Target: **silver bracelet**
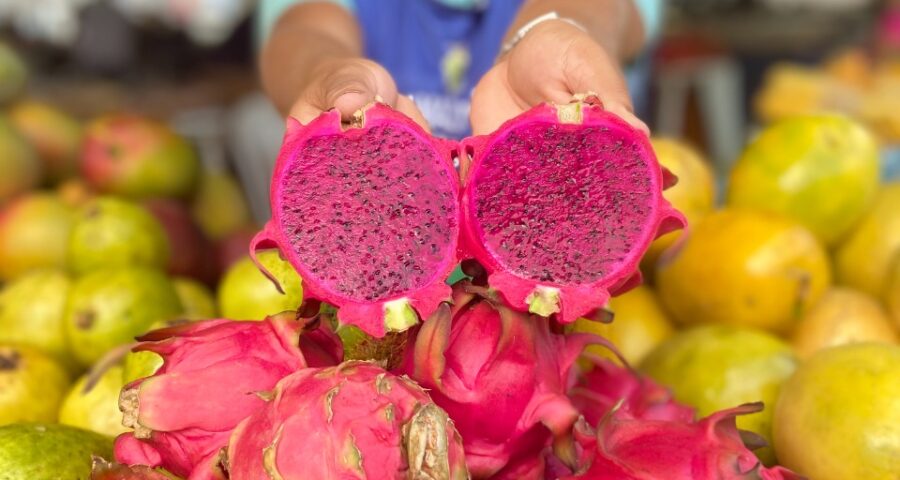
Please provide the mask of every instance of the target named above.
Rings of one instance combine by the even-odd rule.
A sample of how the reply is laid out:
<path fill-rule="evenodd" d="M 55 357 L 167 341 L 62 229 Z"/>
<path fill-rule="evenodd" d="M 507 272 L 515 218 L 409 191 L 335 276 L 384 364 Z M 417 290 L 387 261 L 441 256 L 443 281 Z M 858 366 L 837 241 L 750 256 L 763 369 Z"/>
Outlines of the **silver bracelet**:
<path fill-rule="evenodd" d="M 583 31 L 587 32 L 587 29 L 581 24 L 573 19 L 559 16 L 555 11 L 551 11 L 532 20 L 519 29 L 511 39 L 502 46 L 499 56 L 500 58 L 514 48 L 525 36 L 528 32 L 541 23 L 550 20 L 560 20 L 570 24 Z"/>

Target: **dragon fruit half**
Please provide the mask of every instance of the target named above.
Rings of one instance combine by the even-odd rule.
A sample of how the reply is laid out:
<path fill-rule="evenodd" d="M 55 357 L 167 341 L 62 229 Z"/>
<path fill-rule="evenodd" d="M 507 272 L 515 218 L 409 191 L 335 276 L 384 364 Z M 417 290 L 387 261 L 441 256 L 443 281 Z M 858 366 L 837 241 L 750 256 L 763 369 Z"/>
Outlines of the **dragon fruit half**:
<path fill-rule="evenodd" d="M 762 404 L 749 404 L 718 412 L 696 422 L 673 420 L 651 420 L 636 418 L 627 409 L 615 408 L 602 419 L 595 434 L 583 419 L 575 425 L 574 431 L 583 452 L 581 471 L 576 474 L 558 477 L 562 480 L 743 480 L 796 480 L 802 478 L 782 467 L 765 468 L 746 446 L 735 423 L 735 416 L 757 412 L 762 408 Z"/>
<path fill-rule="evenodd" d="M 487 290 L 462 282 L 454 286 L 453 307 L 443 305 L 435 315 L 421 326 L 409 344 L 401 371 L 427 389 L 436 404 L 449 413 L 463 437 L 467 463 L 473 478 L 485 478 L 496 474 L 506 478 L 536 478 L 533 473 L 543 471 L 542 452 L 553 436 L 566 434 L 578 417 L 578 412 L 566 396 L 570 369 L 585 345 L 604 341 L 592 335 L 580 334 L 567 336 L 551 333 L 548 319 L 521 313 L 502 306 Z"/>
<path fill-rule="evenodd" d="M 389 331 L 403 331 L 430 316 L 441 302 L 451 295 L 445 280 L 456 264 L 457 241 L 459 236 L 458 179 L 451 160 L 451 143 L 433 138 L 407 117 L 378 102 L 357 113 L 357 123 L 343 130 L 339 113 L 332 109 L 304 126 L 290 119 L 271 185 L 272 219 L 251 243 L 251 256 L 257 249 L 277 247 L 303 278 L 305 296 L 339 306 L 338 319 L 344 324 L 354 325 L 377 338 Z"/>
<path fill-rule="evenodd" d="M 640 283 L 638 263 L 654 237 L 685 226 L 685 218 L 662 197 L 663 188 L 674 183 L 676 178 L 660 167 L 646 136 L 614 115 L 603 110 L 595 96 L 591 96 L 565 105 L 542 104 L 507 122 L 489 136 L 465 139 L 459 151 L 465 151 L 461 172 L 464 185 L 461 199 L 463 256 L 473 257 L 487 269 L 489 285 L 500 292 L 512 308 L 545 316 L 555 315 L 564 324 L 604 306 L 610 295 L 620 293 Z"/>
<path fill-rule="evenodd" d="M 335 365 L 342 360 L 341 340 L 326 327 L 317 325 L 315 320 L 297 321 L 292 314 L 285 313 L 258 322 L 221 320 L 202 321 L 154 331 L 142 337 L 135 351 L 152 351 L 163 357 L 164 363 L 154 375 L 129 383 L 120 395 L 120 408 L 124 414 L 123 424 L 134 429 L 132 433 L 123 434 L 116 440 L 115 453 L 117 461 L 130 465 L 138 464 L 164 468 L 177 475 L 200 479 L 214 477 L 217 458 L 234 428 L 239 422 L 265 405 L 267 395 L 280 379 L 302 368 Z"/>
<path fill-rule="evenodd" d="M 229 444 L 227 456 L 229 475 L 234 480 L 311 479 L 383 479 L 460 480 L 468 478 L 460 438 L 447 414 L 433 403 L 423 389 L 405 377 L 395 376 L 370 362 L 350 361 L 335 367 L 301 370 L 283 379 L 275 388 L 274 397 L 266 407 L 246 419 L 236 428 Z"/>

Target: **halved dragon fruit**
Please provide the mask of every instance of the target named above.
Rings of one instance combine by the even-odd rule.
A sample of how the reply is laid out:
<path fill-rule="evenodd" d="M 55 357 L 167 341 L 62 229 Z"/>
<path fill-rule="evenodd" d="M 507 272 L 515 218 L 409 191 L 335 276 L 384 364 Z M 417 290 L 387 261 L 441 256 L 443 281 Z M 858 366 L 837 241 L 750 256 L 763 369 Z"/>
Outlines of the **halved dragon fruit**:
<path fill-rule="evenodd" d="M 276 246 L 303 278 L 305 297 L 327 302 L 339 307 L 338 318 L 343 324 L 355 325 L 376 338 L 390 331 L 403 331 L 432 314 L 441 302 L 451 296 L 445 281 L 457 262 L 456 252 L 460 225 L 458 201 L 459 181 L 452 162 L 453 143 L 432 137 L 409 118 L 378 102 L 358 113 L 355 123 L 344 129 L 339 112 L 331 110 L 304 126 L 291 118 L 271 184 L 272 219 L 251 243 L 251 252 Z"/>
<path fill-rule="evenodd" d="M 502 125 L 494 134 L 463 140 L 461 175 L 463 179 L 461 249 L 463 256 L 474 258 L 487 269 L 489 285 L 500 292 L 511 307 L 545 316 L 553 315 L 564 324 L 603 306 L 611 295 L 623 292 L 641 282 L 637 264 L 654 238 L 685 225 L 684 217 L 663 198 L 662 189 L 675 181 L 673 176 L 661 168 L 645 135 L 603 109 L 593 95 L 565 105 L 542 104 Z"/>

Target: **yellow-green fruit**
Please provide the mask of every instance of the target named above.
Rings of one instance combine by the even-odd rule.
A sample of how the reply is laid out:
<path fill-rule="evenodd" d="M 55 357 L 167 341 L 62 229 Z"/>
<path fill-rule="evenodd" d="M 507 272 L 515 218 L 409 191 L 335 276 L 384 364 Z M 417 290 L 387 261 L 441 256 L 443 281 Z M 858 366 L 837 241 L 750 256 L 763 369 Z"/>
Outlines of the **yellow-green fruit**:
<path fill-rule="evenodd" d="M 201 175 L 197 191 L 193 199 L 191 209 L 193 217 L 209 238 L 220 239 L 239 230 L 251 222 L 250 212 L 242 190 L 236 179 L 228 173 L 207 171 Z"/>
<path fill-rule="evenodd" d="M 630 364 L 636 365 L 651 351 L 673 333 L 672 325 L 653 291 L 644 285 L 636 288 L 610 300 L 608 308 L 614 315 L 612 323 L 603 323 L 582 318 L 577 320 L 574 325 L 574 331 L 597 334 L 611 341 Z M 585 348 L 586 353 L 598 355 L 618 361 L 617 357 L 609 352 L 608 348 L 598 345 L 591 345 Z M 583 368 L 590 368 L 592 362 L 580 362 Z"/>
<path fill-rule="evenodd" d="M 775 402 L 782 384 L 795 371 L 796 361 L 790 347 L 777 337 L 760 331 L 726 326 L 704 326 L 678 333 L 649 355 L 641 365 L 641 369 L 658 381 L 671 388 L 677 400 L 695 407 L 700 418 L 713 412 L 746 403 L 762 401 L 767 407 L 761 412 L 737 418 L 738 428 L 755 432 L 771 442 L 771 424 Z M 774 455 L 770 447 L 755 451 L 761 460 L 770 465 L 774 462 Z"/>
<path fill-rule="evenodd" d="M 900 330 L 900 262 L 897 262 L 894 266 L 886 296 L 885 301 L 894 320 L 895 326 Z"/>
<path fill-rule="evenodd" d="M 82 150 L 81 175 L 97 191 L 105 193 L 143 199 L 155 197 L 186 197 L 195 190 L 200 172 L 200 160 L 191 144 L 164 123 L 127 113 L 118 113 L 103 116 L 93 120 L 85 126 L 84 145 Z"/>
<path fill-rule="evenodd" d="M 59 422 L 112 437 L 129 430 L 122 425 L 122 414 L 119 409 L 119 394 L 124 384 L 123 379 L 123 366 L 114 365 L 101 372 L 92 371 L 77 380 L 66 396 L 59 411 Z"/>
<path fill-rule="evenodd" d="M 69 426 L 53 424 L 19 424 L 0 427 L 0 470 L 3 480 L 86 480 L 91 479 L 92 457 L 111 458 L 113 448 L 112 439 L 98 434 Z"/>
<path fill-rule="evenodd" d="M 42 268 L 63 268 L 65 263 L 67 243 L 74 221 L 74 211 L 55 195 L 44 193 L 36 193 L 24 196 L 7 205 L 0 213 L 0 280 L 9 280 L 21 275 L 30 270 Z"/>
<path fill-rule="evenodd" d="M 684 325 L 710 323 L 757 327 L 780 333 L 787 333 L 809 308 L 817 302 L 831 282 L 830 268 L 826 252 L 814 236 L 799 224 L 772 214 L 746 210 L 726 209 L 709 215 L 696 226 L 685 246 L 672 261 L 659 266 L 657 274 L 657 289 L 661 300 L 673 316 L 673 320 Z"/>
<path fill-rule="evenodd" d="M 69 268 L 74 272 L 80 274 L 103 268 L 137 266 L 165 268 L 169 260 L 170 248 L 165 232 L 159 223 L 148 211 L 134 203 L 112 197 L 102 197 L 94 200 L 82 207 L 78 215 L 68 243 L 67 256 Z"/>
<path fill-rule="evenodd" d="M 793 377 L 783 386 L 775 411 L 774 422 L 774 444 L 780 462 L 798 473 L 816 480 L 896 480 L 900 471 L 900 365 L 900 347 L 886 344 L 855 344 L 822 350 L 800 366 Z"/>
<path fill-rule="evenodd" d="M 289 263 L 282 259 L 276 250 L 260 252 L 257 257 L 261 263 L 279 282 L 285 293 L 280 293 L 268 278 L 261 273 L 248 257 L 235 263 L 228 270 L 220 283 L 218 295 L 219 312 L 226 318 L 238 320 L 261 320 L 268 316 L 288 310 L 296 310 L 303 300 L 303 291 L 300 277 Z"/>
<path fill-rule="evenodd" d="M 148 377 L 154 374 L 163 364 L 163 358 L 155 352 L 145 351 L 129 352 L 124 359 L 124 366 L 122 374 L 123 384 L 126 384 L 138 379 Z"/>
<path fill-rule="evenodd" d="M 698 151 L 686 144 L 677 140 L 665 138 L 655 138 L 650 141 L 661 165 L 679 178 L 677 184 L 665 190 L 662 195 L 677 209 L 684 214 L 690 227 L 694 225 L 713 210 L 715 201 L 715 180 L 709 164 Z M 661 254 L 672 245 L 683 231 L 675 231 L 662 236 L 653 242 L 642 260 L 642 268 L 652 275 L 655 265 Z"/>
<path fill-rule="evenodd" d="M 836 115 L 808 115 L 780 121 L 767 128 L 750 144 L 736 164 L 731 177 L 727 200 L 730 206 L 756 209 L 784 215 L 803 224 L 827 245 L 833 245 L 848 233 L 871 205 L 879 182 L 880 167 L 878 147 L 874 137 L 862 126 L 844 117 Z"/>
<path fill-rule="evenodd" d="M 50 269 L 31 272 L 4 286 L 0 293 L 0 343 L 26 345 L 37 348 L 62 361 L 69 359 L 70 355 L 66 339 L 64 323 L 65 308 L 71 281 L 62 271 Z"/>
<path fill-rule="evenodd" d="M 80 208 L 96 197 L 96 193 L 92 191 L 88 185 L 81 178 L 71 178 L 59 183 L 56 187 L 55 192 L 64 203 L 74 208 Z"/>
<path fill-rule="evenodd" d="M 41 179 L 42 173 L 40 162 L 36 153 L 23 137 L 13 128 L 5 118 L 0 117 L 0 205 L 17 195 L 27 191 L 37 186 Z"/>
<path fill-rule="evenodd" d="M 10 121 L 23 137 L 27 139 L 37 153 L 42 163 L 47 178 L 55 182 L 70 177 L 75 173 L 81 147 L 83 132 L 81 126 L 75 119 L 58 109 L 48 104 L 30 100 L 25 100 L 13 106 L 9 112 Z"/>
<path fill-rule="evenodd" d="M 804 359 L 822 349 L 852 343 L 877 342 L 898 344 L 898 334 L 885 310 L 875 299 L 864 293 L 850 289 L 835 287 L 826 292 L 822 298 L 804 317 L 797 326 L 792 335 L 792 343 L 797 356 Z"/>
<path fill-rule="evenodd" d="M 59 408 L 71 380 L 65 368 L 51 357 L 31 347 L 3 345 L 0 349 L 0 425 L 21 422 L 55 422 Z"/>
<path fill-rule="evenodd" d="M 839 282 L 866 292 L 881 299 L 885 294 L 891 269 L 896 263 L 900 263 L 900 182 L 893 182 L 883 187 L 870 211 L 859 223 L 851 234 L 839 247 L 835 254 L 835 264 L 836 276 Z"/>
<path fill-rule="evenodd" d="M 188 320 L 198 320 L 215 318 L 217 314 L 214 295 L 207 287 L 200 283 L 188 278 L 178 277 L 172 279 L 172 282 L 181 304 L 184 310 L 182 317 Z"/>
<path fill-rule="evenodd" d="M 163 364 L 163 358 L 158 354 L 154 352 L 144 350 L 142 351 L 130 351 L 125 354 L 123 361 L 123 383 L 126 384 L 138 379 L 148 377 L 155 373 Z M 180 315 L 179 317 L 171 320 L 157 322 L 150 326 L 142 335 L 156 330 L 184 324 L 192 322 Z"/>
<path fill-rule="evenodd" d="M 174 318 L 182 313 L 182 307 L 174 288 L 168 278 L 157 270 L 135 267 L 117 269 L 99 270 L 88 274 L 75 281 L 71 290 L 65 318 L 67 336 L 74 355 L 84 365 L 91 365 L 113 348 L 133 341 L 135 337 L 147 331 L 154 323 Z"/>
<path fill-rule="evenodd" d="M 0 103 L 5 103 L 19 95 L 24 89 L 27 82 L 28 74 L 28 69 L 20 56 L 6 43 L 0 41 Z"/>

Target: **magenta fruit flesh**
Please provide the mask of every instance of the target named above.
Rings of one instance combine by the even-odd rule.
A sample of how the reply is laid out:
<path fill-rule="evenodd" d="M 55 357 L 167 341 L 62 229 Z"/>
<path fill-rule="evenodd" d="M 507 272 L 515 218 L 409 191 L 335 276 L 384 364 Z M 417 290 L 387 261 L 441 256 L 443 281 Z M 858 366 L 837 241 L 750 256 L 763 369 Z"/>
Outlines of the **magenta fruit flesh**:
<path fill-rule="evenodd" d="M 375 104 L 359 114 L 359 124 L 343 130 L 337 111 L 328 112 L 304 127 L 293 121 L 288 129 L 273 179 L 271 199 L 273 218 L 262 233 L 255 238 L 251 250 L 276 246 L 302 277 L 307 297 L 337 305 L 340 322 L 357 326 L 369 334 L 380 338 L 388 331 L 403 331 L 431 314 L 442 300 L 449 298 L 450 290 L 444 281 L 457 262 L 456 251 L 459 232 L 458 182 L 447 142 L 433 138 L 406 117 L 381 104 Z"/>

